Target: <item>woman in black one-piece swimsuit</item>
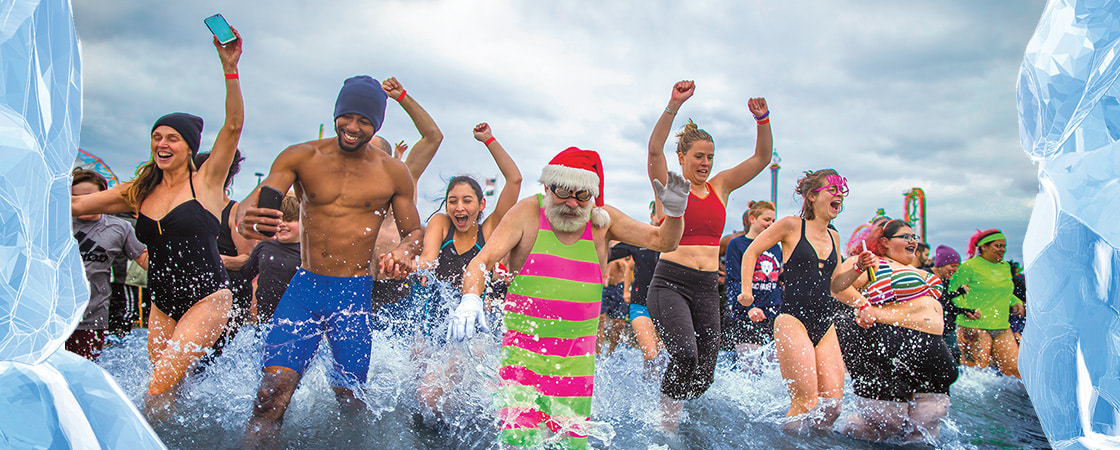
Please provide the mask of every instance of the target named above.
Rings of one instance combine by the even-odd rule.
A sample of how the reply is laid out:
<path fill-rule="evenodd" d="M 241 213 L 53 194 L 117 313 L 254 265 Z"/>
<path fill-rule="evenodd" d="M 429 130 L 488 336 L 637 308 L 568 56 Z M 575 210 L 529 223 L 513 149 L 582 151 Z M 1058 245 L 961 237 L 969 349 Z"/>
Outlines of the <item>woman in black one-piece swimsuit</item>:
<path fill-rule="evenodd" d="M 855 257 L 844 264 L 839 263 L 839 235 L 827 225 L 838 215 L 847 192 L 846 181 L 831 168 L 808 173 L 798 183 L 797 191 L 804 199 L 801 217 L 784 217 L 758 236 L 743 254 L 742 263 L 744 267 L 753 267 L 760 254 L 780 242 L 784 251 L 784 268 L 781 277 L 785 289 L 780 314 L 776 319 L 774 333 L 778 359 L 782 375 L 789 385 L 792 403 L 786 417 L 795 417 L 819 408 L 821 415 L 813 417 L 811 425 L 829 430 L 839 414 L 844 380 L 844 368 L 837 336 L 833 324 L 833 320 L 854 320 L 851 316 L 837 315 L 838 298 L 855 308 L 870 303 L 850 290 L 835 298 L 832 286 L 849 286 L 863 268 L 873 263 L 869 255 L 861 255 L 857 269 Z M 748 307 L 753 301 L 751 290 L 744 290 L 738 301 Z M 860 324 L 869 324 L 874 321 L 861 316 Z M 797 419 L 788 425 L 800 426 L 802 421 Z"/>
<path fill-rule="evenodd" d="M 449 311 L 458 303 L 458 298 L 445 298 L 441 294 L 449 291 L 457 294 L 461 289 L 464 268 L 479 252 L 505 214 L 518 200 L 522 177 L 518 167 L 503 147 L 493 136 L 489 124 L 481 123 L 474 128 L 474 137 L 489 150 L 504 179 L 504 186 L 486 220 L 480 220 L 487 201 L 477 180 L 465 175 L 457 176 L 449 180 L 445 195 L 445 212 L 436 214 L 428 221 L 423 250 L 420 257 L 420 268 L 429 268 L 434 264 L 434 271 L 439 283 L 445 283 L 451 289 L 439 289 L 436 280 L 427 280 L 423 322 L 420 326 L 426 339 L 438 344 L 441 340 Z M 443 367 L 426 367 L 418 390 L 419 398 L 434 413 L 438 413 L 445 389 L 450 388 L 451 378 L 447 375 L 455 368 L 454 364 L 440 365 Z M 448 361 L 447 355 L 443 355 L 437 360 Z"/>
<path fill-rule="evenodd" d="M 188 367 L 214 343 L 226 325 L 232 300 L 226 273 L 217 250 L 218 216 L 224 205 L 224 183 L 238 143 L 244 118 L 244 110 L 237 70 L 243 44 L 239 38 L 225 46 L 214 41 L 225 75 L 225 121 L 215 140 L 209 160 L 200 167 L 194 167 L 193 157 L 199 150 L 203 122 L 201 118 L 185 113 L 170 113 L 156 121 L 151 133 L 151 159 L 138 169 L 136 178 L 106 191 L 72 198 L 73 216 L 101 213 L 138 212 L 137 237 L 149 246 L 149 285 L 153 293 L 153 307 L 149 316 L 148 348 L 153 370 L 146 397 L 149 414 L 164 411 L 173 398 L 174 388 L 184 376 Z"/>

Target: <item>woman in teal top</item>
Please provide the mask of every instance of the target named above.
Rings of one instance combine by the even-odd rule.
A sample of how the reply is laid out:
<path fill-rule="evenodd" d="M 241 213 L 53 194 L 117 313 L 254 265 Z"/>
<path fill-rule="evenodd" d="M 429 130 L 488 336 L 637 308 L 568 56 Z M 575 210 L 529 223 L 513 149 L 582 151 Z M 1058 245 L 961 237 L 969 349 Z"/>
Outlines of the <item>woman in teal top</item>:
<path fill-rule="evenodd" d="M 1006 251 L 1006 238 L 997 228 L 976 233 L 970 240 L 969 251 L 970 259 L 961 264 L 951 280 L 950 291 L 965 286 L 967 293 L 954 299 L 954 303 L 963 308 L 975 309 L 981 314 L 977 320 L 964 315 L 957 316 L 957 335 L 961 353 L 961 364 L 972 367 L 986 368 L 990 360 L 994 359 L 1002 373 L 1009 376 L 1020 377 L 1018 366 L 1018 344 L 1010 330 L 1009 313 L 1024 314 L 1023 303 L 1013 295 L 1012 275 L 1010 265 L 1003 258 Z"/>

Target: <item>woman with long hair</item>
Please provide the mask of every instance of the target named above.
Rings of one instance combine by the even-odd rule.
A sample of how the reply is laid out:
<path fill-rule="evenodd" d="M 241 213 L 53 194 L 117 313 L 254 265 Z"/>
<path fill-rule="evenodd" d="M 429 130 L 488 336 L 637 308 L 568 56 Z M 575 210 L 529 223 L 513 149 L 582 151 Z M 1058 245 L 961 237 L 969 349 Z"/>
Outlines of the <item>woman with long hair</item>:
<path fill-rule="evenodd" d="M 686 211 L 663 211 L 667 216 L 684 217 L 685 229 L 677 250 L 661 255 L 647 294 L 649 312 L 670 357 L 661 385 L 663 424 L 669 430 L 676 430 L 683 401 L 701 396 L 712 383 L 720 341 L 720 296 L 718 291 L 719 245 L 726 219 L 726 204 L 730 194 L 754 178 L 769 164 L 772 154 L 772 140 L 769 111 L 764 98 L 750 98 L 747 105 L 756 122 L 757 132 L 754 154 L 731 168 L 709 176 L 713 167 L 715 147 L 713 137 L 690 120 L 678 137 L 676 155 L 684 177 L 691 184 Z M 647 168 L 650 181 L 664 185 L 667 181 L 667 165 L 664 149 L 675 116 L 684 102 L 694 94 L 695 84 L 690 80 L 674 84 L 669 102 L 654 127 L 648 145 Z"/>
<path fill-rule="evenodd" d="M 786 416 L 792 418 L 819 409 L 818 413 L 810 418 L 809 424 L 817 428 L 830 429 L 839 414 L 844 380 L 844 367 L 833 321 L 840 301 L 860 309 L 857 319 L 862 326 L 868 326 L 875 321 L 867 300 L 849 293 L 833 298 L 842 291 L 853 291 L 849 286 L 863 268 L 870 266 L 873 260 L 870 253 L 866 252 L 841 264 L 839 256 L 841 252 L 839 234 L 828 225 L 839 213 L 848 191 L 846 180 L 832 168 L 807 173 L 798 182 L 796 191 L 803 199 L 801 215 L 786 217 L 776 222 L 754 240 L 744 253 L 741 265 L 752 268 L 763 253 L 780 243 L 782 250 L 784 291 L 779 313 L 774 322 L 774 336 L 780 371 L 790 390 L 792 402 Z M 752 290 L 744 289 L 738 299 L 740 304 L 749 307 L 755 302 Z M 799 418 L 786 423 L 789 428 L 798 428 L 804 421 Z"/>
<path fill-rule="evenodd" d="M 427 338 L 438 341 L 442 336 L 433 329 L 447 322 L 448 307 L 457 303 L 456 299 L 443 297 L 444 292 L 458 293 L 461 289 L 463 271 L 467 263 L 476 256 L 505 214 L 518 200 L 522 177 L 517 165 L 493 135 L 488 123 L 480 123 L 474 129 L 474 137 L 486 146 L 502 174 L 505 182 L 491 213 L 483 220 L 482 213 L 486 206 L 486 200 L 480 185 L 474 178 L 464 175 L 457 176 L 448 181 L 444 199 L 445 211 L 434 215 L 428 222 L 419 267 L 432 269 L 437 280 L 428 279 L 425 312 L 422 327 Z M 447 385 L 451 378 L 447 374 L 451 368 L 440 370 L 430 367 L 422 377 L 419 395 L 422 402 L 437 414 Z M 438 288 L 441 284 L 449 287 L 445 289 Z"/>
<path fill-rule="evenodd" d="M 960 307 L 974 309 L 981 314 L 976 320 L 964 315 L 957 316 L 957 336 L 961 352 L 961 364 L 972 367 L 986 368 L 993 358 L 1002 373 L 1009 376 L 1020 377 L 1018 366 L 1018 344 L 1010 330 L 1009 313 L 1022 315 L 1024 311 L 1023 303 L 1013 293 L 1012 267 L 1003 258 L 1006 251 L 1006 238 L 997 228 L 978 232 L 970 238 L 968 254 L 970 258 L 961 264 L 951 280 L 949 291 L 954 291 L 963 286 L 967 286 L 967 292 L 953 300 Z"/>
<path fill-rule="evenodd" d="M 901 220 L 891 220 L 874 228 L 865 241 L 867 248 L 877 256 L 877 263 L 856 279 L 852 287 L 865 293 L 873 308 L 877 324 L 865 330 L 849 320 L 838 320 L 836 326 L 845 364 L 853 380 L 853 389 L 862 403 L 842 431 L 857 438 L 876 441 L 899 437 L 908 441 L 935 440 L 939 434 L 940 421 L 949 411 L 949 387 L 958 377 L 956 363 L 943 337 L 944 321 L 940 297 L 943 292 L 940 277 L 914 266 L 919 238 L 908 224 Z"/>
<path fill-rule="evenodd" d="M 210 348 L 222 332 L 228 320 L 232 299 L 228 278 L 217 249 L 217 238 L 220 226 L 218 216 L 225 205 L 224 183 L 238 143 L 244 119 L 244 109 L 237 68 L 243 45 L 240 35 L 234 32 L 238 39 L 226 45 L 214 41 L 225 75 L 225 121 L 216 138 L 209 159 L 200 167 L 195 167 L 193 157 L 199 150 L 203 122 L 199 117 L 184 113 L 171 113 L 156 120 L 151 133 L 151 159 L 137 170 L 136 177 L 109 190 L 90 195 L 73 197 L 71 207 L 73 216 L 101 213 L 138 212 L 136 235 L 149 249 L 149 285 L 153 293 L 149 324 L 148 349 L 153 371 L 145 399 L 150 413 L 165 409 L 173 398 L 174 390 L 190 365 Z"/>

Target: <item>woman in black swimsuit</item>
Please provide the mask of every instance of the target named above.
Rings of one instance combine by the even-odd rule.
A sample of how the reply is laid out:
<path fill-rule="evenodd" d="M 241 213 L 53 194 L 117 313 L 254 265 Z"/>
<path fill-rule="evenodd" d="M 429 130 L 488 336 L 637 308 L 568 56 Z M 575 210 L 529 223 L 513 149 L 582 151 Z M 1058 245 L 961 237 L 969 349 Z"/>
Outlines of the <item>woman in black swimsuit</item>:
<path fill-rule="evenodd" d="M 444 298 L 441 294 L 448 291 L 457 294 L 461 289 L 463 269 L 479 252 L 504 215 L 518 200 L 522 177 L 514 161 L 494 137 L 488 124 L 480 123 L 474 129 L 474 137 L 489 150 L 505 181 L 493 210 L 485 220 L 480 221 L 481 212 L 487 206 L 480 184 L 471 177 L 463 175 L 455 177 L 449 181 L 445 195 L 445 212 L 435 214 L 428 222 L 419 267 L 432 268 L 439 282 L 429 279 L 427 285 L 430 295 L 426 295 L 425 316 L 421 325 L 425 336 L 438 342 L 443 336 L 434 329 L 446 323 L 449 307 L 458 304 L 457 300 Z M 442 368 L 428 367 L 423 377 L 419 391 L 420 400 L 437 413 L 450 379 L 447 375 L 452 370 L 451 366 Z M 450 289 L 439 288 L 443 284 Z"/>
<path fill-rule="evenodd" d="M 781 277 L 785 287 L 783 301 L 774 331 L 777 355 L 782 375 L 787 382 L 791 393 L 791 405 L 786 417 L 798 416 L 820 407 L 820 417 L 814 417 L 812 426 L 829 430 L 839 414 L 844 380 L 844 368 L 836 333 L 832 323 L 840 303 L 835 302 L 833 285 L 848 287 L 861 271 L 873 263 L 872 255 L 867 251 L 858 258 L 852 258 L 841 267 L 839 260 L 839 235 L 827 226 L 839 214 L 847 189 L 845 180 L 831 168 L 808 173 L 798 182 L 797 193 L 804 198 L 801 217 L 784 217 L 757 237 L 744 253 L 741 265 L 752 268 L 760 254 L 780 242 L 783 250 L 784 268 Z M 865 299 L 845 291 L 844 302 L 854 307 L 861 307 L 860 325 L 869 326 L 873 321 L 872 313 L 864 305 L 871 305 Z M 753 304 L 753 292 L 744 289 L 738 301 L 745 306 Z M 801 425 L 798 421 L 789 423 L 794 427 Z"/>
<path fill-rule="evenodd" d="M 136 178 L 106 191 L 85 196 L 72 197 L 72 215 L 134 211 L 139 212 L 136 228 L 137 237 L 148 245 L 150 256 L 149 285 L 153 293 L 153 306 L 149 318 L 149 357 L 154 368 L 145 399 L 150 412 L 167 406 L 173 397 L 173 389 L 183 377 L 188 367 L 211 346 L 222 332 L 228 319 L 232 298 L 228 285 L 228 278 L 217 250 L 218 216 L 224 205 L 224 183 L 238 143 L 244 118 L 244 109 L 236 66 L 243 49 L 239 34 L 238 39 L 223 46 L 213 39 L 226 76 L 225 121 L 215 140 L 209 160 L 200 167 L 194 167 L 192 156 L 199 151 L 203 119 L 184 113 L 174 113 L 161 117 L 153 127 L 151 137 L 151 159 L 137 170 Z"/>

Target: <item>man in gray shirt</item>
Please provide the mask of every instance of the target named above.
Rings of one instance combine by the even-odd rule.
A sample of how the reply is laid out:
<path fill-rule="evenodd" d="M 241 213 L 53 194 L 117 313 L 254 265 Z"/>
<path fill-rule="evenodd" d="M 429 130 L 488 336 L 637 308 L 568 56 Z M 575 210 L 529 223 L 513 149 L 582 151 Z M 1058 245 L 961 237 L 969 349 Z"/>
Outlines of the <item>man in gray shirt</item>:
<path fill-rule="evenodd" d="M 104 345 L 108 321 L 108 310 L 111 291 L 110 278 L 113 259 L 120 254 L 137 262 L 143 268 L 147 269 L 147 254 L 145 246 L 137 240 L 132 225 L 123 219 L 109 215 L 97 214 L 73 218 L 73 231 L 81 253 L 86 276 L 90 286 L 90 298 L 82 320 L 65 344 L 67 350 L 91 360 L 99 355 Z M 74 169 L 72 183 L 72 195 L 77 196 L 89 194 L 107 189 L 107 180 L 96 172 L 83 169 Z"/>

